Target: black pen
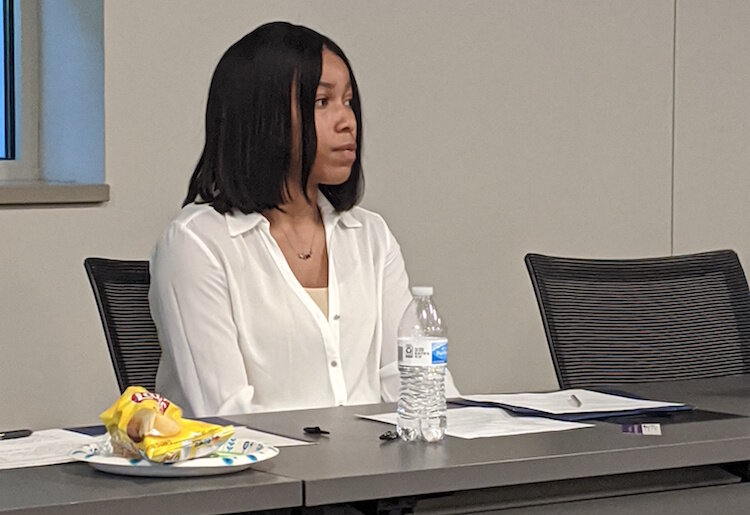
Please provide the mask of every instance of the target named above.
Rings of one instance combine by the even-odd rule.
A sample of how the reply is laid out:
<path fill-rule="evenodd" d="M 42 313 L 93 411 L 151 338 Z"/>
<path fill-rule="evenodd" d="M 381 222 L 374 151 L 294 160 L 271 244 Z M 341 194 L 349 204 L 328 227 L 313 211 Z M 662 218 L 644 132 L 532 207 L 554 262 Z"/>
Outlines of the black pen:
<path fill-rule="evenodd" d="M 305 427 L 303 428 L 303 432 L 307 434 L 328 435 L 330 434 L 330 432 L 322 429 L 318 426 L 313 426 L 309 427 Z"/>
<path fill-rule="evenodd" d="M 14 430 L 10 431 L 0 432 L 0 440 L 5 440 L 21 438 L 30 436 L 32 433 L 32 431 L 27 429 L 22 429 L 20 430 Z"/>

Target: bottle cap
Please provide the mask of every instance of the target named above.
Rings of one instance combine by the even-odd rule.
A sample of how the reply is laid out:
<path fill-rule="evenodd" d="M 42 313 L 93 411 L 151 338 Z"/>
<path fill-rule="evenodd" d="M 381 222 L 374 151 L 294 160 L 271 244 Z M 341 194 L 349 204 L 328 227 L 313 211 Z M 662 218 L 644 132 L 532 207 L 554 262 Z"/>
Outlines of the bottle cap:
<path fill-rule="evenodd" d="M 433 286 L 413 286 L 411 289 L 412 295 L 416 297 L 420 297 L 429 296 L 433 295 Z"/>

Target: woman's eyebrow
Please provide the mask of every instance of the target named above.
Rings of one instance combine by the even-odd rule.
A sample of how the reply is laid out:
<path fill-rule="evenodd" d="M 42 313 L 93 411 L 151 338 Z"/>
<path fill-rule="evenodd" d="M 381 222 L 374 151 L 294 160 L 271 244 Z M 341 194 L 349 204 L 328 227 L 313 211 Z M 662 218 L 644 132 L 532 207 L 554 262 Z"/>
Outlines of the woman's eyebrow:
<path fill-rule="evenodd" d="M 320 81 L 318 85 L 318 87 L 322 87 L 328 89 L 335 89 L 335 85 L 336 84 L 322 81 Z M 351 82 L 347 82 L 345 89 L 347 89 L 351 88 Z"/>

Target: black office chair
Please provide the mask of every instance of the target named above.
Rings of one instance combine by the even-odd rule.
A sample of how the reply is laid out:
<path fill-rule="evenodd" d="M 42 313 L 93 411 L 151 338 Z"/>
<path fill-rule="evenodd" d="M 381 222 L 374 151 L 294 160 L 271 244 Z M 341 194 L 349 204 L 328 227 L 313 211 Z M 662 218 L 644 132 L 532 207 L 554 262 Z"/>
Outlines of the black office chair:
<path fill-rule="evenodd" d="M 129 386 L 142 386 L 154 392 L 156 375 L 161 352 L 156 329 L 150 313 L 148 295 L 150 278 L 148 261 L 129 261 L 98 258 L 86 258 L 84 264 L 94 293 L 118 384 L 121 393 Z"/>
<path fill-rule="evenodd" d="M 587 387 L 638 382 L 703 378 L 750 373 L 750 291 L 737 255 L 731 249 L 697 254 L 660 258 L 621 260 L 577 259 L 528 254 L 525 260 L 533 285 L 559 383 L 562 388 Z"/>

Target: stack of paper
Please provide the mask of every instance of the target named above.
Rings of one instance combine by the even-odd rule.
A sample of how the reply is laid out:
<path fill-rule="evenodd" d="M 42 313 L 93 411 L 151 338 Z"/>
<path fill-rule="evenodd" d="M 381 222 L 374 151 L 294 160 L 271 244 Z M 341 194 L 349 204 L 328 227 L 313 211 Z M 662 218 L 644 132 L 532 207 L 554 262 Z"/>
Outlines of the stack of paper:
<path fill-rule="evenodd" d="M 464 395 L 459 402 L 468 405 L 488 407 L 492 406 L 504 408 L 517 414 L 543 416 L 566 420 L 583 420 L 624 415 L 692 409 L 689 405 L 680 403 L 646 400 L 582 389 L 568 389 L 546 393 L 489 394 L 475 395 Z"/>
<path fill-rule="evenodd" d="M 447 409 L 447 435 L 460 438 L 469 439 L 485 437 L 505 436 L 576 429 L 593 426 L 591 424 L 561 421 L 540 417 L 516 416 L 502 409 L 497 408 L 467 407 L 465 408 Z M 396 413 L 391 412 L 374 415 L 358 415 L 359 417 L 396 425 Z"/>
<path fill-rule="evenodd" d="M 21 438 L 0 441 L 0 469 L 7 469 L 48 465 L 75 461 L 69 456 L 73 450 L 93 441 L 93 437 L 86 435 L 61 429 L 47 429 L 33 432 L 30 436 Z"/>
<path fill-rule="evenodd" d="M 306 441 L 274 434 L 261 431 L 242 426 L 235 425 L 235 437 L 250 440 L 259 441 L 266 445 L 277 447 L 309 445 L 315 443 L 315 442 Z"/>

